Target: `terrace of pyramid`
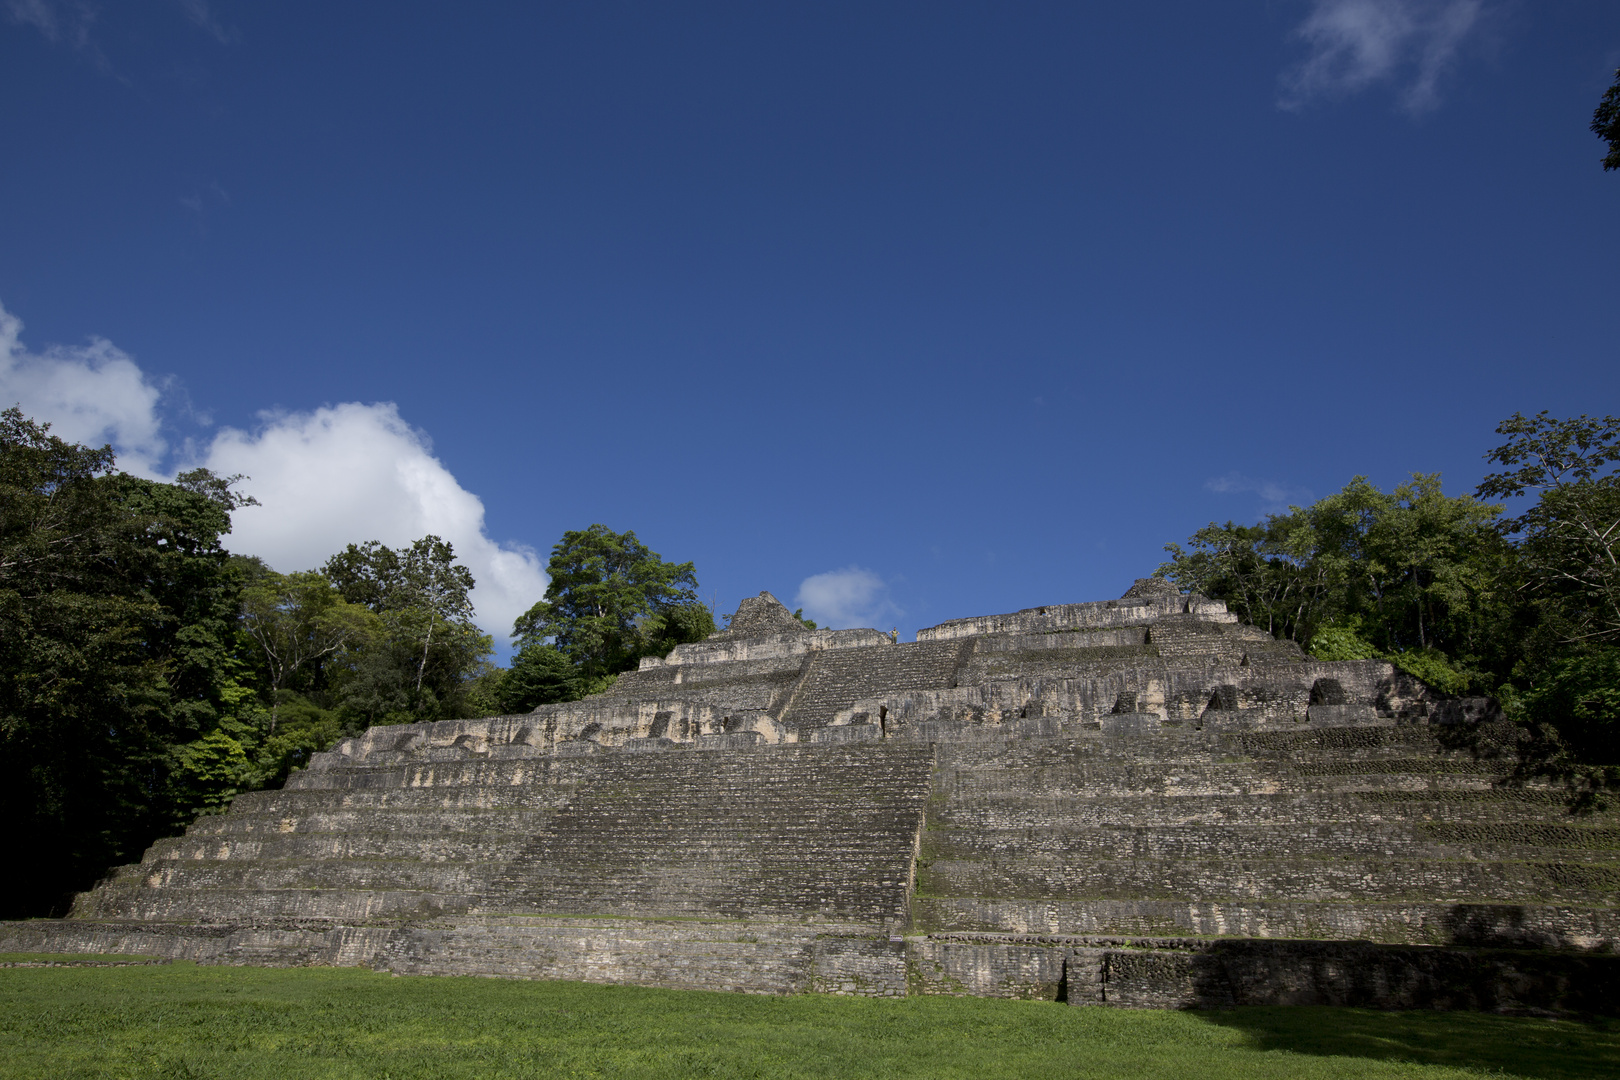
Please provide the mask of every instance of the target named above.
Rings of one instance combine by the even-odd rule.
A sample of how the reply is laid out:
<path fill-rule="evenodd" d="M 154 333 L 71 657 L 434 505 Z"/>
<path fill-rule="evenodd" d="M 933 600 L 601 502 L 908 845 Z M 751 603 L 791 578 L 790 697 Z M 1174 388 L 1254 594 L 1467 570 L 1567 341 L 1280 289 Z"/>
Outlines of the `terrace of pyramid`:
<path fill-rule="evenodd" d="M 1504 781 L 1511 762 L 1477 752 L 1499 720 L 1487 699 L 1446 699 L 1383 661 L 1320 662 L 1236 619 L 1221 603 L 1144 578 L 1119 599 L 945 622 L 902 644 L 875 630 L 809 631 L 768 592 L 744 601 L 726 630 L 623 674 L 607 693 L 521 715 L 373 728 L 319 756 L 278 790 L 243 795 L 80 896 L 68 918 L 0 924 L 0 951 L 131 952 L 216 963 L 365 965 L 398 973 L 491 975 L 771 993 L 956 994 L 1056 999 L 1073 1004 L 1194 1007 L 1284 1003 L 1614 1013 L 1620 998 L 1620 813 L 1571 814 L 1559 789 Z"/>

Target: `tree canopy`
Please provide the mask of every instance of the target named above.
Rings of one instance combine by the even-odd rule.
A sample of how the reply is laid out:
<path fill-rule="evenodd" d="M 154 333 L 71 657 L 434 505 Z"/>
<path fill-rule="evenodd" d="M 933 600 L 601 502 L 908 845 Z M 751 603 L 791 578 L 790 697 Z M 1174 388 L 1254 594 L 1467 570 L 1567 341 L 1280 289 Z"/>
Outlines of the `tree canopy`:
<path fill-rule="evenodd" d="M 357 655 L 343 682 L 341 710 L 366 724 L 454 718 L 467 710 L 468 679 L 477 674 L 493 649 L 492 640 L 473 624 L 470 594 L 476 583 L 469 570 L 456 562 L 452 544 L 430 534 L 398 552 L 376 541 L 350 545 L 329 560 L 323 572 L 344 601 L 370 609 L 377 617 L 370 647 Z"/>
<path fill-rule="evenodd" d="M 542 643 L 530 643 L 514 656 L 512 663 L 499 687 L 497 701 L 501 712 L 511 714 L 528 712 L 541 705 L 577 700 L 585 694 L 585 682 L 579 670 L 553 646 Z"/>
<path fill-rule="evenodd" d="M 346 546 L 320 568 L 284 573 L 222 547 L 236 509 L 253 503 L 233 489 L 242 478 L 193 469 L 164 484 L 118 472 L 113 451 L 66 442 L 15 408 L 0 413 L 0 802 L 9 819 L 3 852 L 16 870 L 0 888 L 0 918 L 64 912 L 67 901 L 112 865 L 133 860 L 156 838 L 186 827 L 199 813 L 222 812 L 239 792 L 278 785 L 316 752 L 370 725 L 518 712 L 599 689 L 640 657 L 714 632 L 713 614 L 697 600 L 693 565 L 666 563 L 634 536 L 597 527 L 565 534 L 551 558 L 552 588 L 518 624 L 519 650 L 508 670 L 491 665 L 492 641 L 473 623 L 473 577 L 445 540 L 430 534 L 396 550 L 374 540 Z"/>
<path fill-rule="evenodd" d="M 239 792 L 273 785 L 343 735 L 387 719 L 440 719 L 472 714 L 474 689 L 490 676 L 490 640 L 471 623 L 471 577 L 445 542 L 428 536 L 397 552 L 376 543 L 351 546 L 332 559 L 329 570 L 279 574 L 254 558 L 230 555 L 223 546 L 235 509 L 252 502 L 232 489 L 238 478 L 192 469 L 166 484 L 117 472 L 112 448 L 71 444 L 13 408 L 0 413 L 0 763 L 0 800 L 9 824 L 2 849 L 13 871 L 0 888 L 0 917 L 55 913 L 110 866 L 135 859 L 155 839 L 188 825 L 200 813 L 222 811 Z"/>
<path fill-rule="evenodd" d="M 1602 162 L 1605 171 L 1620 169 L 1620 70 L 1616 70 L 1614 81 L 1604 95 L 1594 112 L 1591 123 L 1591 131 L 1607 143 L 1608 151 Z"/>
<path fill-rule="evenodd" d="M 629 531 L 619 534 L 598 523 L 585 530 L 566 532 L 552 550 L 546 571 L 551 579 L 545 596 L 514 623 L 514 638 L 521 649 L 548 643 L 575 665 L 587 681 L 633 668 L 642 655 L 661 655 L 681 643 L 701 640 L 716 630 L 712 611 L 699 601 L 693 563 L 667 563 Z"/>
<path fill-rule="evenodd" d="M 1311 505 L 1268 516 L 1257 525 L 1210 524 L 1182 544 L 1166 545 L 1171 557 L 1157 572 L 1188 588 L 1225 601 L 1241 619 L 1298 642 L 1321 660 L 1386 658 L 1445 693 L 1495 693 L 1513 716 L 1536 729 L 1547 761 L 1609 766 L 1620 761 L 1620 417 L 1556 419 L 1544 411 L 1530 418 L 1516 412 L 1495 429 L 1506 440 L 1484 456 L 1501 470 L 1486 476 L 1473 495 L 1445 496 L 1438 475 L 1417 475 L 1388 494 L 1357 476 L 1344 489 Z M 1505 517 L 1503 507 L 1486 499 L 1520 500 L 1520 512 Z"/>
<path fill-rule="evenodd" d="M 255 644 L 262 659 L 271 699 L 270 734 L 274 733 L 279 713 L 280 695 L 299 673 L 330 658 L 339 658 L 345 649 L 359 649 L 379 633 L 379 618 L 365 606 L 347 601 L 326 576 L 317 572 L 297 572 L 285 575 L 265 570 L 243 588 L 240 601 L 242 630 Z"/>
<path fill-rule="evenodd" d="M 1211 524 L 1193 535 L 1188 546 L 1166 545 L 1172 557 L 1158 571 L 1183 587 L 1225 600 L 1243 620 L 1309 647 L 1326 631 L 1340 660 L 1347 650 L 1401 656 L 1408 666 L 1422 665 L 1450 691 L 1487 680 L 1477 666 L 1498 660 L 1502 562 L 1510 553 L 1495 525 L 1500 509 L 1466 495 L 1453 498 L 1442 493 L 1439 476 L 1418 474 L 1388 494 L 1358 476 L 1343 489 L 1307 507 L 1294 507 L 1253 526 Z"/>
<path fill-rule="evenodd" d="M 1520 537 L 1526 590 L 1538 605 L 1541 624 L 1560 643 L 1620 644 L 1620 476 L 1614 468 L 1620 460 L 1620 417 L 1556 419 L 1544 411 L 1529 419 L 1517 412 L 1495 429 L 1509 440 L 1489 453 L 1486 459 L 1507 469 L 1487 476 L 1478 489 L 1486 497 L 1513 498 L 1534 494 L 1537 501 L 1519 515 L 1502 522 L 1504 533 Z"/>
<path fill-rule="evenodd" d="M 230 528 L 229 482 L 201 472 L 189 473 L 182 484 L 163 484 L 115 472 L 112 449 L 69 444 L 13 408 L 0 413 L 0 670 L 0 798 L 8 823 L 5 843 L 14 880 L 0 907 L 12 913 L 59 909 L 66 891 L 88 885 L 109 863 L 135 855 L 189 803 L 175 751 L 215 728 L 226 704 L 228 658 L 234 645 L 235 583 L 219 540 Z"/>

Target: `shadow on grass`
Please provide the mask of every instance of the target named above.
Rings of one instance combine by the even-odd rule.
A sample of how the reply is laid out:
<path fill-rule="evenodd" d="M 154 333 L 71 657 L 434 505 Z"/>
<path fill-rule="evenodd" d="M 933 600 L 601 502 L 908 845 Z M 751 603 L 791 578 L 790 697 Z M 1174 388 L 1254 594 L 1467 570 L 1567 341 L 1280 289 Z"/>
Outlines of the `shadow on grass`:
<path fill-rule="evenodd" d="M 1620 1076 L 1620 1021 L 1602 1019 L 1585 1022 L 1458 1012 L 1384 1012 L 1364 1009 L 1297 1007 L 1243 1008 L 1198 1014 L 1205 1022 L 1243 1032 L 1256 1049 L 1286 1051 L 1302 1055 L 1347 1057 L 1486 1070 L 1546 1080 Z"/>

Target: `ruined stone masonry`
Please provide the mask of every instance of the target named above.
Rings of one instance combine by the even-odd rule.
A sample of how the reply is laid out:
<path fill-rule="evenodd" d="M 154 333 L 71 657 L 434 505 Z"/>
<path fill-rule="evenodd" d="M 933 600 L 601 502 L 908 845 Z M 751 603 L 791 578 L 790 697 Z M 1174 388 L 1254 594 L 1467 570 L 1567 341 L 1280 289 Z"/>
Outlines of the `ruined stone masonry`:
<path fill-rule="evenodd" d="M 903 644 L 876 630 L 808 631 L 768 592 L 744 601 L 727 630 L 644 662 L 602 695 L 517 716 L 374 728 L 321 754 L 282 789 L 244 795 L 80 896 L 69 918 L 0 924 L 0 951 L 141 953 L 219 963 L 366 965 L 399 973 L 498 975 L 773 993 L 969 994 L 1137 1007 L 1296 1003 L 1614 1013 L 1620 1000 L 1620 814 L 1570 815 L 1556 790 L 1502 784 L 1506 765 L 1459 747 L 1492 724 L 1489 701 L 1445 700 L 1383 662 L 1324 663 L 1237 621 L 1221 603 L 1144 578 L 1120 599 L 946 622 Z"/>

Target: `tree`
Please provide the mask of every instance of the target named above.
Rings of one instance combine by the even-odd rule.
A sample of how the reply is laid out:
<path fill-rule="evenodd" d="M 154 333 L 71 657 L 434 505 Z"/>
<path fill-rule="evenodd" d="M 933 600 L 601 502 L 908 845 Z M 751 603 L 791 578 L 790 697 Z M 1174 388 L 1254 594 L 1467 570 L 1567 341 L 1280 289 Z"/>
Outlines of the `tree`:
<path fill-rule="evenodd" d="M 300 670 L 368 639 L 374 632 L 379 618 L 362 605 L 347 602 L 322 573 L 303 572 L 284 575 L 268 570 L 241 591 L 241 628 L 257 645 L 265 665 L 271 700 L 269 735 L 275 735 L 280 693 Z"/>
<path fill-rule="evenodd" d="M 470 593 L 476 582 L 468 569 L 456 563 L 452 545 L 431 534 L 398 552 L 376 541 L 350 546 L 330 559 L 323 572 L 347 602 L 367 607 L 377 614 L 379 630 L 343 675 L 343 707 L 350 716 L 367 723 L 456 718 L 466 710 L 468 685 L 492 650 L 492 641 L 473 624 Z"/>
<path fill-rule="evenodd" d="M 1500 509 L 1467 496 L 1445 497 L 1437 475 L 1416 474 L 1389 494 L 1357 476 L 1343 489 L 1309 506 L 1270 515 L 1259 526 L 1209 525 L 1191 537 L 1188 548 L 1166 545 L 1172 557 L 1157 572 L 1183 586 L 1227 602 L 1242 619 L 1336 659 L 1382 656 L 1450 691 L 1491 683 L 1487 673 L 1501 669 L 1510 650 L 1502 633 L 1510 591 L 1505 578 L 1514 553 L 1493 526 Z"/>
<path fill-rule="evenodd" d="M 599 523 L 585 530 L 567 532 L 552 551 L 547 570 L 551 580 L 544 598 L 514 622 L 514 636 L 520 648 L 550 642 L 589 682 L 634 667 L 641 656 L 662 654 L 680 643 L 701 640 L 716 630 L 712 612 L 699 601 L 693 563 L 668 564 L 629 531 L 618 535 Z"/>
<path fill-rule="evenodd" d="M 1614 83 L 1609 87 L 1594 112 L 1590 127 L 1591 131 L 1608 144 L 1608 151 L 1602 162 L 1605 171 L 1620 169 L 1620 70 L 1616 70 Z"/>
<path fill-rule="evenodd" d="M 236 581 L 219 540 L 230 529 L 231 480 L 197 470 L 168 485 L 115 472 L 113 451 L 65 442 L 15 408 L 0 413 L 0 672 L 0 808 L 9 824 L 5 840 L 7 864 L 17 868 L 0 899 L 0 912 L 32 915 L 59 909 L 63 896 L 88 885 L 108 865 L 132 857 L 169 827 L 175 815 L 177 749 L 214 731 L 220 719 L 232 648 Z"/>
<path fill-rule="evenodd" d="M 1416 474 L 1387 495 L 1358 476 L 1344 490 L 1314 504 L 1306 513 L 1322 542 L 1319 555 L 1335 594 L 1334 613 L 1340 620 L 1359 617 L 1371 641 L 1383 650 L 1397 654 L 1435 650 L 1455 658 L 1477 658 L 1495 646 L 1491 635 L 1502 596 L 1500 577 L 1508 553 L 1494 525 L 1502 509 L 1469 496 L 1445 497 L 1438 474 Z"/>
<path fill-rule="evenodd" d="M 1534 689 L 1524 696 L 1524 709 L 1529 718 L 1543 727 L 1553 729 L 1560 747 L 1578 762 L 1620 765 L 1620 649 L 1599 648 L 1557 658 L 1541 674 Z"/>
<path fill-rule="evenodd" d="M 499 701 L 502 712 L 508 714 L 528 712 L 540 705 L 576 700 L 583 695 L 583 683 L 579 672 L 565 656 L 552 646 L 531 642 L 516 655 L 500 686 Z"/>
<path fill-rule="evenodd" d="M 1306 642 L 1321 617 L 1326 587 L 1323 567 L 1314 561 L 1318 541 L 1298 511 L 1285 515 L 1273 515 L 1257 526 L 1211 523 L 1189 538 L 1189 550 L 1174 542 L 1164 548 L 1173 556 L 1156 571 L 1184 588 L 1226 601 L 1240 618 L 1277 636 Z"/>
<path fill-rule="evenodd" d="M 1518 412 L 1497 426 L 1496 434 L 1508 436 L 1508 441 L 1488 453 L 1486 459 L 1507 469 L 1487 476 L 1478 487 L 1482 497 L 1513 498 L 1535 493 L 1538 500 L 1521 515 L 1502 521 L 1503 534 L 1519 537 L 1527 576 L 1526 591 L 1539 608 L 1543 630 L 1561 645 L 1620 643 L 1620 476 L 1614 469 L 1620 458 L 1620 417 L 1554 419 L 1545 410 L 1530 419 Z"/>

